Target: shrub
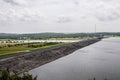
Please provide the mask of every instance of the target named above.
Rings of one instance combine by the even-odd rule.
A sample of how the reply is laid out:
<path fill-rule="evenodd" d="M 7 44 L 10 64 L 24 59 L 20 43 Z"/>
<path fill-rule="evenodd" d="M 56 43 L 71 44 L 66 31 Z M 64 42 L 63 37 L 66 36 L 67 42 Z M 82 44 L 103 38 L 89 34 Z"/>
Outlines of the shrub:
<path fill-rule="evenodd" d="M 35 77 L 34 77 L 27 72 L 23 73 L 23 76 L 18 75 L 16 71 L 13 71 L 12 73 L 8 70 L 10 69 L 2 69 L 4 70 L 0 70 L 0 80 L 37 80 L 37 76 Z"/>

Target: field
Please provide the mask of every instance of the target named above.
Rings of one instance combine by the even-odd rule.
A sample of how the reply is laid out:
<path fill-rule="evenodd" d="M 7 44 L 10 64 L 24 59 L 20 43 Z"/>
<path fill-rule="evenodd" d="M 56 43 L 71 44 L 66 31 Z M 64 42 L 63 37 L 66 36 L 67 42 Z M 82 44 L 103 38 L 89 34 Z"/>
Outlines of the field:
<path fill-rule="evenodd" d="M 23 52 L 35 49 L 44 48 L 53 46 L 63 44 L 59 42 L 34 42 L 32 43 L 0 43 L 0 56 L 4 56 L 12 54 L 16 54 L 20 52 Z"/>

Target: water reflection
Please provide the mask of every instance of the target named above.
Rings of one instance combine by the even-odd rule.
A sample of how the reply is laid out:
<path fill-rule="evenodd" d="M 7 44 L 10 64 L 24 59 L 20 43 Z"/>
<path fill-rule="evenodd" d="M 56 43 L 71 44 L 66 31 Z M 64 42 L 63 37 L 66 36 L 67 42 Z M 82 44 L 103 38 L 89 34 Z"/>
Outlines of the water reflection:
<path fill-rule="evenodd" d="M 35 69 L 31 70 L 30 73 L 34 75 L 38 75 L 38 80 L 87 80 L 96 76 L 97 80 L 104 80 L 102 79 L 107 78 L 111 80 L 120 80 L 120 63 L 119 65 L 120 57 L 120 48 L 119 50 L 120 44 L 120 38 L 107 38 L 109 39 L 105 39 L 99 42 L 84 48 L 80 49 L 69 55 L 52 62 Z"/>

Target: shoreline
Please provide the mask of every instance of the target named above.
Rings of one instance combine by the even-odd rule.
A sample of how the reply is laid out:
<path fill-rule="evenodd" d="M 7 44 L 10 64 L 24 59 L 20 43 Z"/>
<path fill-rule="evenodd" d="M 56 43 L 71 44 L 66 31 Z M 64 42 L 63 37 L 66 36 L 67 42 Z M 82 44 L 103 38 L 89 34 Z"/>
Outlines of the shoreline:
<path fill-rule="evenodd" d="M 8 68 L 12 71 L 13 70 L 18 71 L 16 72 L 20 73 L 31 70 L 32 69 L 36 68 L 40 66 L 55 60 L 59 58 L 63 57 L 72 53 L 78 49 L 82 48 L 89 45 L 97 42 L 101 40 L 101 39 L 94 38 L 92 39 L 84 40 L 77 42 L 70 43 L 68 44 L 64 44 L 60 45 L 47 48 L 43 49 L 32 50 L 29 52 L 22 52 L 18 55 L 14 55 L 9 57 L 9 56 L 6 58 L 0 59 L 0 69 L 3 68 Z"/>

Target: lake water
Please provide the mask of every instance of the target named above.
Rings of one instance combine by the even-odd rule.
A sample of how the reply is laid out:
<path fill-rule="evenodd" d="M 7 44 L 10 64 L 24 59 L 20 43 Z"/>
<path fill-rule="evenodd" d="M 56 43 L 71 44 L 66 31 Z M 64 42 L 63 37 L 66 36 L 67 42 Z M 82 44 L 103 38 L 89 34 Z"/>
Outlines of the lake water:
<path fill-rule="evenodd" d="M 86 47 L 78 50 L 67 56 L 61 58 L 50 63 L 44 65 L 40 67 L 34 69 L 30 71 L 31 74 L 36 75 L 38 76 L 38 80 L 86 80 L 90 79 L 94 77 L 96 77 L 96 80 L 104 80 L 102 79 L 107 78 L 109 80 L 120 80 L 120 46 L 120 38 L 106 38 L 108 39 L 104 39 L 101 41 Z"/>

